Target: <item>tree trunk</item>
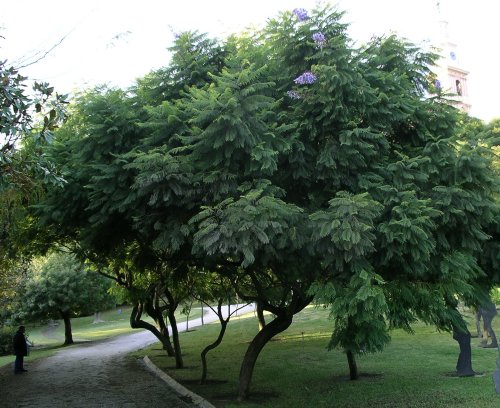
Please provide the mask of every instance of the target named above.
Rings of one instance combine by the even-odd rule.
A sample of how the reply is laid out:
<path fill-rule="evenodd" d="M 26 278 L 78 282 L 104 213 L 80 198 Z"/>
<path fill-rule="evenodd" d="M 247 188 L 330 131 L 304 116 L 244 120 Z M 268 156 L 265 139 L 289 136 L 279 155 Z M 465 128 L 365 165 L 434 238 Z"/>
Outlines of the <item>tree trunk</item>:
<path fill-rule="evenodd" d="M 175 316 L 175 312 L 177 308 L 179 303 L 175 299 L 171 292 L 169 291 L 168 287 L 164 287 L 163 292 L 168 302 L 167 315 L 170 325 L 172 332 L 172 338 L 175 355 L 176 363 L 176 368 L 180 369 L 184 367 L 181 350 L 180 344 L 179 335 L 177 324 Z"/>
<path fill-rule="evenodd" d="M 177 369 L 180 369 L 184 367 L 182 358 L 181 351 L 179 336 L 175 315 L 175 309 L 170 309 L 169 307 L 168 312 L 168 318 L 172 331 L 172 337 L 175 354 L 176 366 Z"/>
<path fill-rule="evenodd" d="M 359 376 L 357 365 L 354 353 L 350 350 L 347 350 L 346 353 L 349 367 L 350 375 L 350 379 L 352 380 L 356 380 L 360 377 Z"/>
<path fill-rule="evenodd" d="M 101 318 L 101 312 L 99 311 L 94 313 L 94 317 L 93 324 L 95 324 L 99 323 L 104 322 Z"/>
<path fill-rule="evenodd" d="M 228 321 L 223 319 L 221 322 L 221 328 L 218 336 L 216 341 L 204 348 L 201 354 L 202 366 L 202 376 L 199 384 L 205 384 L 207 375 L 207 365 L 206 356 L 209 351 L 216 348 L 220 345 L 222 341 L 227 327 Z"/>
<path fill-rule="evenodd" d="M 175 356 L 175 352 L 172 346 L 170 339 L 170 335 L 168 330 L 168 326 L 165 322 L 162 309 L 160 305 L 159 287 L 157 285 L 154 289 L 154 296 L 153 300 L 149 299 L 145 303 L 145 308 L 150 317 L 152 317 L 156 324 L 162 337 L 161 338 L 162 345 L 164 350 L 166 350 L 168 356 L 171 357 Z"/>
<path fill-rule="evenodd" d="M 139 328 L 148 330 L 156 336 L 158 340 L 162 343 L 163 349 L 166 349 L 168 356 L 173 356 L 174 352 L 169 337 L 164 335 L 153 325 L 145 321 L 141 320 L 143 305 L 139 301 L 133 308 L 130 317 L 130 326 L 135 329 Z"/>
<path fill-rule="evenodd" d="M 222 315 L 222 303 L 223 302 L 219 301 L 218 308 L 218 316 L 221 326 L 219 334 L 216 341 L 205 347 L 201 353 L 202 367 L 202 374 L 200 384 L 205 384 L 207 375 L 207 365 L 206 356 L 209 351 L 217 347 L 221 344 L 223 338 L 230 318 L 230 315 L 225 320 Z"/>
<path fill-rule="evenodd" d="M 162 341 L 164 351 L 165 349 L 166 351 L 168 356 L 171 357 L 175 356 L 175 352 L 171 342 L 168 327 L 163 318 L 161 315 L 159 319 L 155 319 L 155 322 L 159 325 L 160 329 L 160 332 L 164 341 Z"/>
<path fill-rule="evenodd" d="M 190 309 L 186 316 L 186 330 L 184 331 L 188 332 L 189 330 L 189 321 Z"/>
<path fill-rule="evenodd" d="M 266 325 L 264 314 L 263 307 L 261 302 L 256 302 L 256 307 L 257 317 L 259 325 L 259 331 L 261 331 Z"/>
<path fill-rule="evenodd" d="M 156 323 L 160 329 L 160 332 L 164 338 L 163 347 L 167 352 L 168 356 L 172 357 L 176 355 L 170 340 L 170 336 L 168 326 L 165 322 L 163 310 L 160 306 L 160 285 L 156 285 L 154 293 L 154 300 L 152 304 L 153 313 L 153 317 Z"/>
<path fill-rule="evenodd" d="M 453 339 L 459 343 L 460 352 L 456 367 L 458 377 L 463 377 L 474 376 L 475 374 L 472 368 L 471 351 L 471 336 L 468 330 L 464 331 L 457 327 L 453 326 Z"/>
<path fill-rule="evenodd" d="M 70 316 L 70 312 L 68 311 L 65 312 L 61 311 L 61 315 L 63 319 L 64 323 L 65 333 L 65 338 L 64 345 L 69 345 L 74 343 L 72 335 L 71 323 Z"/>
<path fill-rule="evenodd" d="M 248 396 L 254 368 L 259 354 L 268 341 L 274 337 L 277 334 L 282 332 L 288 328 L 292 322 L 292 316 L 287 316 L 284 314 L 277 317 L 259 331 L 250 344 L 247 350 L 242 363 L 239 376 L 238 399 L 240 401 L 245 400 Z"/>
<path fill-rule="evenodd" d="M 476 326 L 477 336 L 471 334 L 471 337 L 475 337 L 480 338 L 482 337 L 483 331 L 481 328 L 481 314 L 478 307 L 475 312 L 475 322 Z"/>
<path fill-rule="evenodd" d="M 190 314 L 192 310 L 193 301 L 191 300 L 189 307 L 187 311 L 186 322 L 186 332 L 190 331 L 189 330 L 189 320 Z"/>

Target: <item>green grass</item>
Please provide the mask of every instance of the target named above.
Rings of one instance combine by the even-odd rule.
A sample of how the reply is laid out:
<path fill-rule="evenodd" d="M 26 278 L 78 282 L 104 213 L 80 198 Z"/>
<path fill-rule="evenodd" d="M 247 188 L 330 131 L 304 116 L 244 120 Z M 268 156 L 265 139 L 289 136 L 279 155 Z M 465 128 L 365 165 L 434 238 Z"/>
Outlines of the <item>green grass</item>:
<path fill-rule="evenodd" d="M 76 343 L 106 339 L 120 335 L 134 332 L 139 330 L 130 328 L 129 319 L 132 307 L 123 307 L 120 309 L 113 309 L 102 313 L 101 318 L 104 322 L 93 324 L 94 316 L 90 316 L 71 319 L 73 339 Z M 57 326 L 49 328 L 47 325 L 26 325 L 26 333 L 29 339 L 35 346 L 30 350 L 30 354 L 27 358 L 27 362 L 52 355 L 63 347 L 64 339 L 64 324 L 60 319 Z M 13 361 L 15 356 L 0 356 L 0 367 Z M 190 319 L 195 319 L 201 317 L 201 310 L 197 308 L 193 308 L 189 317 Z M 179 323 L 186 321 L 186 316 L 177 312 L 176 317 Z M 145 317 L 144 320 L 152 322 L 151 318 Z"/>
<path fill-rule="evenodd" d="M 203 347 L 215 338 L 219 328 L 218 324 L 210 324 L 191 332 L 181 334 L 181 341 L 186 369 L 174 370 L 174 359 L 166 357 L 157 344 L 133 354 L 137 356 L 148 354 L 154 363 L 191 390 L 203 396 L 218 407 L 274 407 L 361 407 L 467 407 L 478 406 L 485 408 L 500 406 L 500 396 L 496 394 L 491 376 L 496 367 L 497 352 L 493 349 L 484 349 L 477 347 L 478 339 L 472 339 L 473 366 L 475 370 L 485 373 L 483 377 L 459 378 L 453 376 L 458 355 L 458 346 L 449 333 L 439 333 L 432 327 L 416 324 L 414 336 L 399 330 L 392 332 L 392 341 L 383 353 L 363 356 L 357 359 L 362 378 L 357 381 L 349 381 L 345 354 L 339 351 L 328 351 L 326 347 L 331 331 L 331 322 L 327 319 L 327 311 L 309 308 L 295 317 L 293 325 L 264 348 L 257 362 L 252 383 L 250 400 L 242 404 L 234 401 L 240 364 L 249 342 L 256 333 L 257 323 L 254 317 L 234 319 L 230 324 L 225 338 L 221 346 L 208 354 L 208 379 L 213 381 L 206 385 L 198 385 L 201 368 L 199 354 Z M 494 320 L 495 331 L 500 334 L 500 317 Z"/>

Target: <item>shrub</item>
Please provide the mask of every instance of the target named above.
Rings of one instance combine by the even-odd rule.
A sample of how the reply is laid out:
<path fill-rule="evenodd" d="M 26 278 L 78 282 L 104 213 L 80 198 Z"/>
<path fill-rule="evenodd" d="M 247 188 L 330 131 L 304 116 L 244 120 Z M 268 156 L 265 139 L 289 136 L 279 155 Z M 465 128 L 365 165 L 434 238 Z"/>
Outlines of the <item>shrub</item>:
<path fill-rule="evenodd" d="M 13 350 L 12 346 L 13 338 L 13 337 L 16 332 L 16 328 L 12 327 L 7 326 L 0 328 L 0 355 L 5 355 L 12 354 Z"/>
<path fill-rule="evenodd" d="M 495 287 L 491 290 L 490 294 L 492 302 L 496 304 L 496 305 L 500 305 L 500 289 L 499 287 Z"/>

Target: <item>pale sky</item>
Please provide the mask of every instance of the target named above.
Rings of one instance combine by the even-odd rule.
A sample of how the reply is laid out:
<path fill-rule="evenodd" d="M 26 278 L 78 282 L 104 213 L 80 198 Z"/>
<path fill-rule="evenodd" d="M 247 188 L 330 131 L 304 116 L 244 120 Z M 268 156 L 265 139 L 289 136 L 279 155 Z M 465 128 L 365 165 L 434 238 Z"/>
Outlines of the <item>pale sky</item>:
<path fill-rule="evenodd" d="M 131 85 L 135 78 L 142 76 L 151 70 L 168 64 L 169 55 L 166 49 L 172 44 L 173 33 L 188 30 L 195 30 L 219 37 L 229 33 L 238 32 L 251 25 L 260 26 L 280 12 L 297 8 L 313 9 L 318 0 L 189 0 L 179 1 L 155 0 L 87 0 L 83 1 L 59 0 L 4 0 L 0 10 L 0 40 L 0 58 L 20 66 L 26 56 L 32 62 L 35 53 L 47 51 L 65 37 L 61 44 L 40 61 L 22 71 L 24 75 L 51 83 L 59 93 L 69 93 L 73 90 L 102 83 L 123 87 Z M 441 17 L 448 21 L 451 38 L 457 45 L 462 67 L 470 72 L 468 79 L 472 107 L 471 114 L 487 121 L 500 116 L 500 82 L 496 77 L 500 64 L 498 45 L 500 38 L 500 2 L 496 0 L 440 0 Z M 435 0 L 331 0 L 330 3 L 345 11 L 344 21 L 351 24 L 350 36 L 361 43 L 374 35 L 395 32 L 417 43 L 427 40 L 436 41 L 439 17 Z"/>

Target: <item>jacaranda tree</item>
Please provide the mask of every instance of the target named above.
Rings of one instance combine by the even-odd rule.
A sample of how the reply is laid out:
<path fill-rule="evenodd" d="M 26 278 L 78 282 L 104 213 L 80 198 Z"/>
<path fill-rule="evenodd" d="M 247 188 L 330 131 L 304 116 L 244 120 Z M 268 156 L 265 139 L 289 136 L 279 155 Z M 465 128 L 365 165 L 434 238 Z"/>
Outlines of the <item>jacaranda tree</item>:
<path fill-rule="evenodd" d="M 251 34 L 231 36 L 221 45 L 191 33 L 179 35 L 170 67 L 152 73 L 118 101 L 119 110 L 99 117 L 81 115 L 69 148 L 51 153 L 70 170 L 75 158 L 89 152 L 74 171 L 86 173 L 83 178 L 51 192 L 50 199 L 39 208 L 45 225 L 56 223 L 97 254 L 135 242 L 147 248 L 142 257 L 145 267 L 162 262 L 183 282 L 185 271 L 214 272 L 228 279 L 242 299 L 255 302 L 275 316 L 252 340 L 241 364 L 238 397 L 246 399 L 259 353 L 270 339 L 290 326 L 293 317 L 315 298 L 330 306 L 333 320 L 330 347 L 341 347 L 347 353 L 352 379 L 357 377 L 355 354 L 382 350 L 389 339 L 389 330 L 397 326 L 409 330 L 416 319 L 467 335 L 467 328 L 457 309 L 457 300 L 479 297 L 480 279 L 485 276 L 478 259 L 482 246 L 492 238 L 487 232 L 495 218 L 494 194 L 498 186 L 484 145 L 473 142 L 475 135 L 462 131 L 458 111 L 433 91 L 431 72 L 436 56 L 394 36 L 376 38 L 360 48 L 353 48 L 340 13 L 328 7 L 311 12 L 299 8 L 269 21 L 264 29 Z M 112 108 L 113 91 L 97 96 Z M 96 245 L 101 230 L 106 238 L 104 245 Z M 71 190 L 85 199 L 75 203 Z"/>

